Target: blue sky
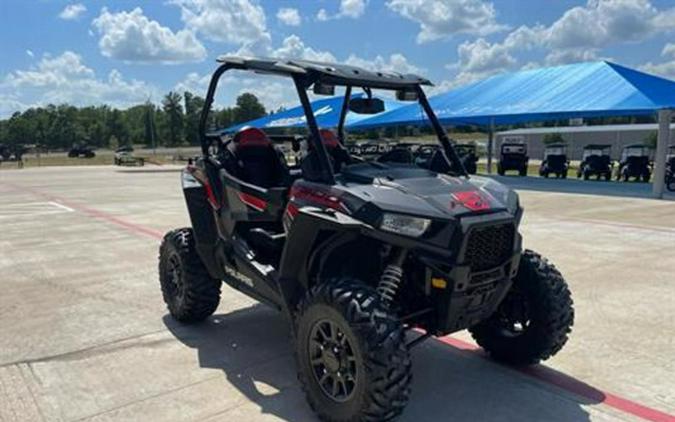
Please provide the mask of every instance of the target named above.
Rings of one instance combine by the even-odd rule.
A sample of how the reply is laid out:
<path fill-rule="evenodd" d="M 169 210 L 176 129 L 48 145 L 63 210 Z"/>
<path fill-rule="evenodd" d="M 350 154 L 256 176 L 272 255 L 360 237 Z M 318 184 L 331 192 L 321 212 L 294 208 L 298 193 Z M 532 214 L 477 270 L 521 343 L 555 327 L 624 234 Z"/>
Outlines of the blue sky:
<path fill-rule="evenodd" d="M 389 70 L 420 73 L 435 81 L 434 93 L 506 71 L 584 61 L 606 59 L 675 79 L 675 0 L 493 0 L 295 0 L 152 0 L 142 1 L 120 0 L 68 1 L 54 0 L 4 0 L 0 1 L 0 118 L 31 106 L 65 102 L 80 105 L 108 103 L 122 108 L 150 99 L 157 102 L 167 91 L 188 89 L 203 95 L 216 56 L 225 53 L 303 58 L 344 62 Z M 228 103 L 241 91 L 254 91 L 270 109 L 296 102 L 291 86 L 276 78 L 228 78 L 221 104 Z"/>

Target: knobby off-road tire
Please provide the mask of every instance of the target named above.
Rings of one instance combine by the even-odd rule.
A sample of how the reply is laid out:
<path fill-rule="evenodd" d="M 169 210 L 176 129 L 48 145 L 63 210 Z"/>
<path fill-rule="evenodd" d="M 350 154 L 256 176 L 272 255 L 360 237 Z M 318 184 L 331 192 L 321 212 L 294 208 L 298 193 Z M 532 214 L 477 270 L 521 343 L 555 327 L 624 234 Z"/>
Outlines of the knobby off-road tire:
<path fill-rule="evenodd" d="M 516 365 L 524 365 L 535 364 L 556 354 L 566 344 L 574 319 L 573 303 L 567 284 L 558 270 L 544 258 L 532 251 L 526 249 L 521 257 L 518 273 L 513 280 L 514 284 L 497 310 L 489 319 L 473 327 L 469 330 L 476 341 L 491 357 L 500 362 Z M 524 319 L 519 326 L 512 326 L 517 319 Z"/>
<path fill-rule="evenodd" d="M 394 418 L 402 412 L 409 399 L 411 376 L 411 362 L 402 326 L 382 305 L 375 290 L 354 279 L 331 280 L 313 287 L 299 305 L 296 321 L 296 359 L 298 370 L 298 377 L 310 405 L 323 421 L 382 421 Z M 337 391 L 333 388 L 336 378 L 338 384 Z"/>
<path fill-rule="evenodd" d="M 159 277 L 163 298 L 171 315 L 180 322 L 189 323 L 202 321 L 213 313 L 219 305 L 220 297 L 221 281 L 210 277 L 195 248 L 194 232 L 189 228 L 182 228 L 167 233 L 164 237 L 160 247 L 159 258 Z"/>

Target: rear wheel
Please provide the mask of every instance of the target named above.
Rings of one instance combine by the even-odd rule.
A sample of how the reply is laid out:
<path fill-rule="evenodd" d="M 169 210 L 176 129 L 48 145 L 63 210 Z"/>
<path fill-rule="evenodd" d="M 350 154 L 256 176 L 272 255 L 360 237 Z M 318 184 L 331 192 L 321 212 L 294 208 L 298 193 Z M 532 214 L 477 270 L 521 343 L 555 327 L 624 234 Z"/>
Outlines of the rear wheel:
<path fill-rule="evenodd" d="M 375 290 L 356 280 L 344 279 L 320 284 L 311 289 L 300 305 L 296 320 L 296 355 L 299 379 L 310 405 L 322 420 L 335 421 L 386 420 L 396 417 L 402 412 L 409 398 L 411 377 L 411 362 L 401 323 L 383 308 Z"/>
<path fill-rule="evenodd" d="M 583 173 L 583 179 L 585 180 L 589 180 L 590 176 L 590 174 L 586 169 Z"/>
<path fill-rule="evenodd" d="M 160 247 L 159 260 L 159 278 L 164 300 L 172 316 L 179 321 L 188 323 L 202 321 L 213 313 L 219 305 L 221 281 L 211 278 L 196 251 L 194 237 L 192 229 L 182 228 L 170 232 L 166 234 Z"/>
<path fill-rule="evenodd" d="M 513 285 L 495 313 L 487 320 L 471 328 L 470 331 L 477 343 L 496 360 L 515 365 L 535 364 L 556 354 L 565 345 L 574 320 L 573 302 L 567 284 L 557 269 L 546 260 L 534 252 L 526 250 L 521 257 L 519 269 L 513 281 Z"/>
<path fill-rule="evenodd" d="M 500 165 L 497 166 L 497 171 L 500 176 L 504 176 L 505 174 L 505 172 L 502 166 Z"/>
<path fill-rule="evenodd" d="M 524 168 L 519 169 L 519 175 L 522 177 L 527 175 L 527 167 L 522 167 Z"/>

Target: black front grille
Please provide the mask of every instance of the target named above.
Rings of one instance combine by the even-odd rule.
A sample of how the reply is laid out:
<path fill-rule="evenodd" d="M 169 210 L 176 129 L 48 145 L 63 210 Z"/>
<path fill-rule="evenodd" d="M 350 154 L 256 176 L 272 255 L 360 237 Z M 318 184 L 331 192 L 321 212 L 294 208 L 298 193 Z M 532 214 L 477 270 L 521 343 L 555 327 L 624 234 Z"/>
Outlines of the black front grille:
<path fill-rule="evenodd" d="M 470 267 L 472 272 L 484 271 L 495 267 L 501 264 L 510 257 L 513 251 L 514 229 L 514 225 L 510 223 L 502 224 L 476 228 L 470 231 L 464 258 L 464 262 Z"/>

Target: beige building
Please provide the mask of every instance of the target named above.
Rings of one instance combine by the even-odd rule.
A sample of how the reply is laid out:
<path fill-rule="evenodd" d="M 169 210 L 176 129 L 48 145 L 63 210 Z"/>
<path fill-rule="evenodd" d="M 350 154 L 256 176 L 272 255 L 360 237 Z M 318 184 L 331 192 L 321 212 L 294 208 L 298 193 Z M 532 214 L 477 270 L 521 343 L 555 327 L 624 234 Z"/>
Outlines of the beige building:
<path fill-rule="evenodd" d="M 649 134 L 658 130 L 658 124 L 624 124 L 616 125 L 578 126 L 517 129 L 495 133 L 495 156 L 498 160 L 501 143 L 505 141 L 515 141 L 527 143 L 529 157 L 533 159 L 543 159 L 544 146 L 543 139 L 547 133 L 560 133 L 568 146 L 568 155 L 570 159 L 577 160 L 581 158 L 583 147 L 588 144 L 612 144 L 611 154 L 613 159 L 618 159 L 624 146 L 629 144 L 642 143 Z M 671 136 L 670 134 L 671 144 L 675 142 L 675 123 L 670 125 Z"/>

